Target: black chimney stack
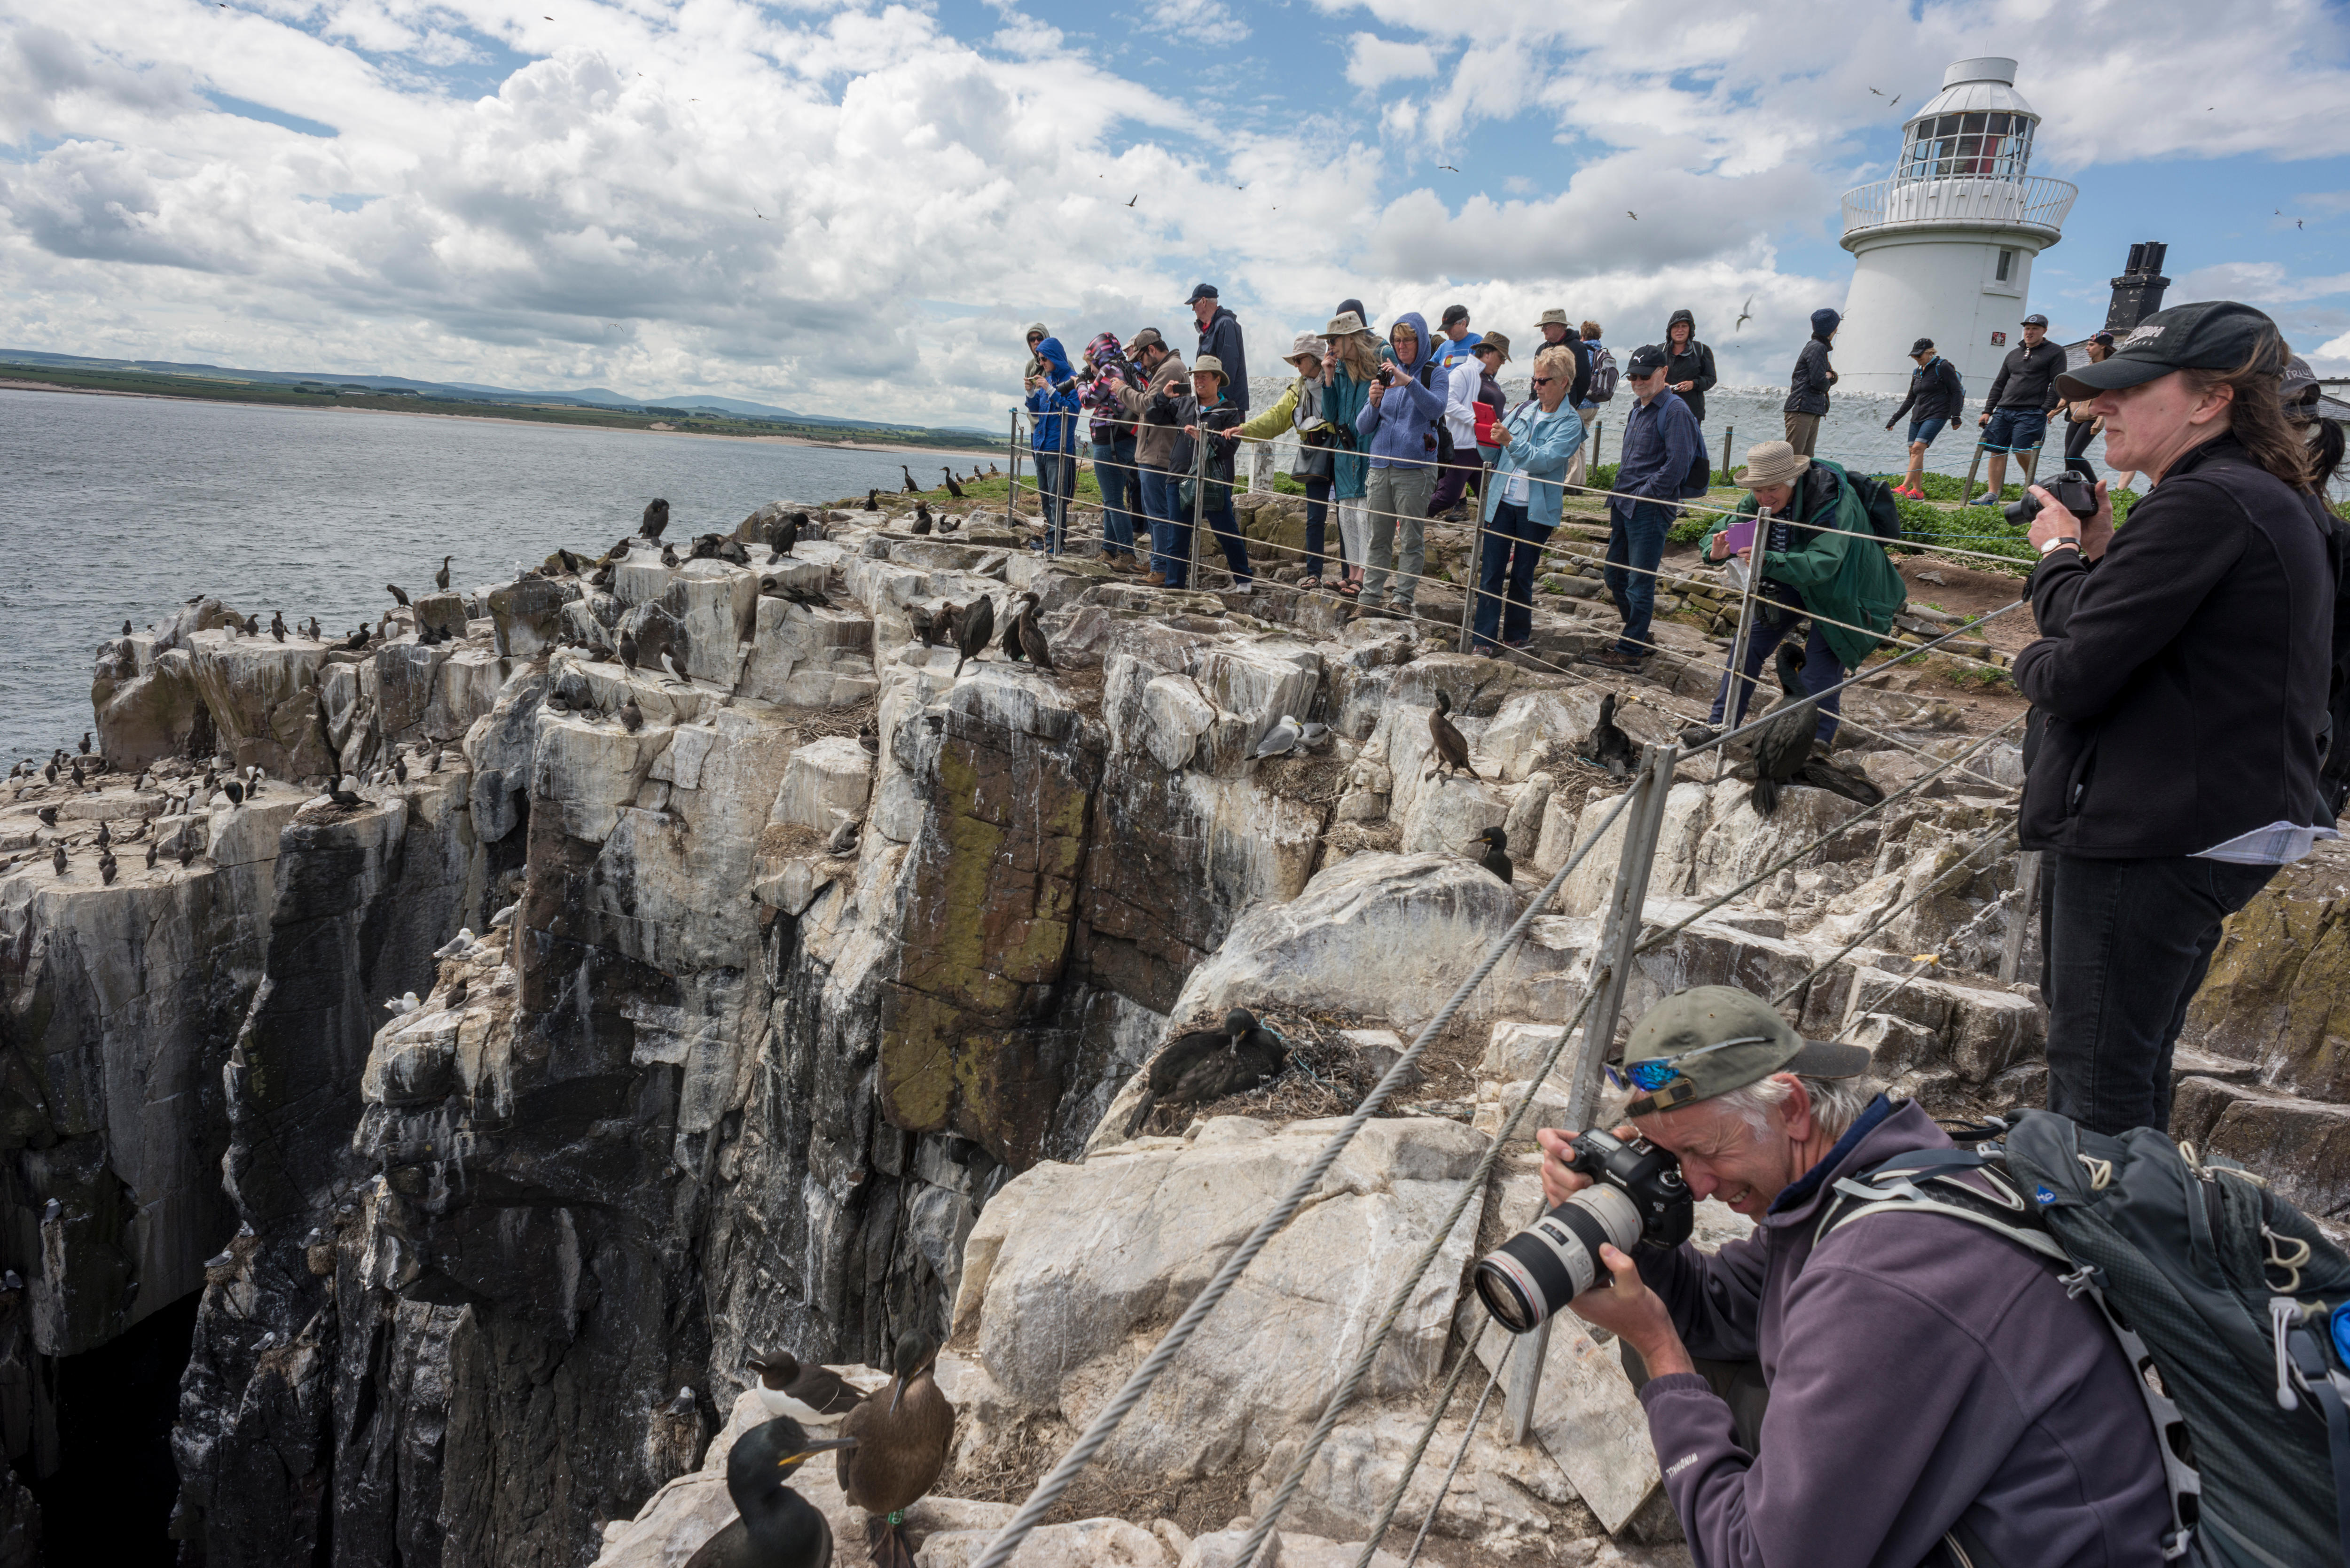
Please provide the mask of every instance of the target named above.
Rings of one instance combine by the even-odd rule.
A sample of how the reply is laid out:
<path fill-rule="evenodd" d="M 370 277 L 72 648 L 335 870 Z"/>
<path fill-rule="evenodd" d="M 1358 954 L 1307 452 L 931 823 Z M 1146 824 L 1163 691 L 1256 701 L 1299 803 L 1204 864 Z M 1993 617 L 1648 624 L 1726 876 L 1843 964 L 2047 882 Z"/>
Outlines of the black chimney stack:
<path fill-rule="evenodd" d="M 2164 294 L 2171 280 L 2161 275 L 2168 244 L 2160 242 L 2145 242 L 2131 245 L 2124 275 L 2111 279 L 2112 296 L 2105 330 L 2119 335 L 2126 334 L 2162 308 Z"/>

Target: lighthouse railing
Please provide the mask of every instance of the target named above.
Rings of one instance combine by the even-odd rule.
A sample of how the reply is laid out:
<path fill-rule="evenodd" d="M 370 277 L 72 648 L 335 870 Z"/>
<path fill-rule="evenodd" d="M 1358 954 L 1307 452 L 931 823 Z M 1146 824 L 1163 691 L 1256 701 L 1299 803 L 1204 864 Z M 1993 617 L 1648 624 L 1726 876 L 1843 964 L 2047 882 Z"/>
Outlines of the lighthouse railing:
<path fill-rule="evenodd" d="M 1848 190 L 1842 198 L 1844 234 L 1910 223 L 1986 222 L 2058 231 L 2079 192 L 2073 183 L 2050 177 L 2038 176 L 2019 180 L 1976 177 L 1947 177 L 1918 181 L 1888 180 Z"/>

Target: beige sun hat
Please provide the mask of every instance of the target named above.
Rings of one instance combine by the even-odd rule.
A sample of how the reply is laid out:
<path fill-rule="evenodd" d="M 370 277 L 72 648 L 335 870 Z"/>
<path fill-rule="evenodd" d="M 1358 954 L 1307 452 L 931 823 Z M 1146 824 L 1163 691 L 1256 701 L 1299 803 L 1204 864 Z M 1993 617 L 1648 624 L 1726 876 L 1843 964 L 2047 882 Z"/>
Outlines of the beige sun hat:
<path fill-rule="evenodd" d="M 1365 331 L 1367 327 L 1360 316 L 1353 311 L 1342 312 L 1331 319 L 1325 328 L 1325 336 L 1328 337 L 1337 337 Z"/>
<path fill-rule="evenodd" d="M 1328 350 L 1326 339 L 1323 336 L 1309 332 L 1299 332 L 1294 338 L 1292 349 L 1281 358 L 1294 366 L 1299 359 L 1310 356 L 1318 360 L 1326 357 Z"/>
<path fill-rule="evenodd" d="M 1489 330 L 1483 334 L 1481 340 L 1471 350 L 1472 354 L 1489 349 L 1499 351 L 1502 361 L 1508 362 L 1511 358 L 1509 338 L 1502 333 Z"/>
<path fill-rule="evenodd" d="M 1555 307 L 1544 311 L 1536 323 L 1537 328 L 1550 325 L 1557 325 L 1571 328 L 1576 325 L 1569 320 L 1568 313 L 1563 308 Z"/>
<path fill-rule="evenodd" d="M 1809 468 L 1811 459 L 1796 452 L 1790 443 L 1783 440 L 1759 443 L 1750 448 L 1746 455 L 1748 464 L 1733 474 L 1732 484 L 1749 489 L 1792 483 Z"/>
<path fill-rule="evenodd" d="M 1223 368 L 1219 358 L 1212 355 L 1201 355 L 1194 361 L 1191 369 L 1191 374 L 1213 373 L 1224 384 L 1229 385 L 1230 379 Z"/>

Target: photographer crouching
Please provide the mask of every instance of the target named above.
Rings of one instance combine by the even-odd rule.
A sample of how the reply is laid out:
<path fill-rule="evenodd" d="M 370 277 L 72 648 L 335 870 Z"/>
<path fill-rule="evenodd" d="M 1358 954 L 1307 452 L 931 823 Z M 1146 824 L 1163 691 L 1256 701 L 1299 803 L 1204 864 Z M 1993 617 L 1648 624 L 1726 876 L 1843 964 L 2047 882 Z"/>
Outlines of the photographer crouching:
<path fill-rule="evenodd" d="M 1755 1221 L 1755 1232 L 1709 1255 L 1690 1245 L 1596 1248 L 1611 1282 L 1573 1297 L 1573 1311 L 1622 1338 L 1668 1491 L 1698 1565 L 1771 1563 L 1817 1568 L 1908 1568 L 1940 1561 L 1946 1535 L 1974 1561 L 2014 1568 L 2158 1568 L 2171 1520 L 2162 1463 L 2132 1369 L 2092 1302 L 2072 1297 L 2045 1263 L 1988 1229 L 1927 1217 L 1815 1232 L 1838 1180 L 1912 1151 L 1953 1147 L 1921 1107 L 1877 1094 L 1863 1047 L 1803 1040 L 1762 1000 L 1729 986 L 1684 990 L 1652 1007 L 1631 1031 L 1621 1071 L 1632 1092 L 1617 1138 L 1643 1137 L 1675 1158 L 1689 1198 L 1718 1200 Z M 1544 1202 L 1555 1207 L 1591 1187 L 1570 1134 L 1540 1131 Z"/>
<path fill-rule="evenodd" d="M 2041 637 L 2015 658 L 2015 681 L 2033 705 L 2021 823 L 2023 847 L 2042 851 L 2050 1107 L 2102 1134 L 2168 1126 L 2172 1050 L 2227 918 L 2334 828 L 2319 776 L 2326 733 L 2336 575 L 2329 522 L 2315 491 L 2319 457 L 2288 421 L 2279 396 L 2287 351 L 2272 319 L 2246 305 L 2223 301 L 2182 306 L 2152 316 L 2105 358 L 2058 377 L 2058 389 L 2104 421 L 2109 464 L 2147 473 L 2150 488 L 2116 533 L 2106 484 L 2037 486 L 2030 539 L 2042 556 L 2029 587 Z"/>

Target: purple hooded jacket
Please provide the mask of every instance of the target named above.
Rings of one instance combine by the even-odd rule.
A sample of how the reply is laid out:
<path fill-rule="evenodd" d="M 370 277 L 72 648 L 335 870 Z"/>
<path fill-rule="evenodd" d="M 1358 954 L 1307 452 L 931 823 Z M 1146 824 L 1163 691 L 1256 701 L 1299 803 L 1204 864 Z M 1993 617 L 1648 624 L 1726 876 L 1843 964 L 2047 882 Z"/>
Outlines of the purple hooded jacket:
<path fill-rule="evenodd" d="M 1760 1362 L 1770 1391 L 1755 1458 L 1735 1445 L 1731 1411 L 1700 1374 L 1659 1376 L 1640 1389 L 1664 1481 L 1699 1568 L 1915 1568 L 1961 1516 L 2002 1568 L 2159 1568 L 2170 1511 L 2153 1427 L 2127 1362 L 2091 1301 L 2069 1298 L 2049 1262 L 1978 1225 L 1929 1213 L 1877 1213 L 1837 1229 L 1814 1249 L 1812 1237 L 1835 1181 L 1912 1150 L 1952 1145 L 1916 1102 L 1878 1101 L 1814 1170 L 1783 1192 L 1754 1233 L 1709 1257 L 1690 1247 L 1638 1254 L 1643 1277 L 1666 1303 L 1692 1356 Z"/>

